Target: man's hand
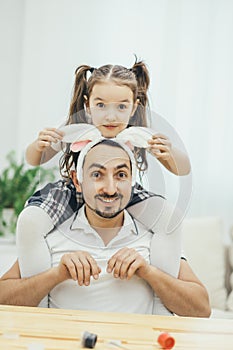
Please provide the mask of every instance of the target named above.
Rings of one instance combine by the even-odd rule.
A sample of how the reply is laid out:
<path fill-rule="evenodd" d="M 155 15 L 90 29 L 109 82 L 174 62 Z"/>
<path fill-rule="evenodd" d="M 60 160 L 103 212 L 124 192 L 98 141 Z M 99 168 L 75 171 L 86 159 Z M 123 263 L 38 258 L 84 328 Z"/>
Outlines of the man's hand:
<path fill-rule="evenodd" d="M 135 274 L 143 279 L 145 274 L 149 271 L 150 267 L 150 266 L 145 260 L 138 252 L 133 249 L 131 249 L 126 247 L 121 249 L 110 258 L 108 262 L 107 268 L 107 272 L 112 273 L 112 271 L 115 278 L 121 277 L 119 278 L 124 279 L 128 279 L 128 280 Z"/>
<path fill-rule="evenodd" d="M 71 279 L 77 281 L 80 286 L 84 285 L 88 286 L 90 283 L 90 278 L 92 275 L 94 279 L 98 279 L 101 271 L 100 267 L 97 264 L 95 260 L 88 252 L 82 251 L 75 251 L 77 252 L 70 253 L 63 255 L 59 264 L 57 268 L 59 276 L 64 280 Z"/>

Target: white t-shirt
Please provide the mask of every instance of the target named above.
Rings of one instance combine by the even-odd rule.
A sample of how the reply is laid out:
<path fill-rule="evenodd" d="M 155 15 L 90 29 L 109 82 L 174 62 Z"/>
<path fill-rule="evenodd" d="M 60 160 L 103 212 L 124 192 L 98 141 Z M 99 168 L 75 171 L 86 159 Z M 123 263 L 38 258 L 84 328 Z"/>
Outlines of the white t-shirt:
<path fill-rule="evenodd" d="M 57 266 L 63 254 L 79 250 L 88 251 L 93 257 L 101 268 L 101 272 L 97 281 L 92 278 L 89 286 L 79 286 L 78 283 L 72 280 L 68 280 L 57 285 L 49 294 L 49 307 L 60 308 L 92 310 L 111 312 L 122 312 L 152 314 L 153 304 L 153 290 L 145 281 L 135 275 L 129 280 L 114 278 L 112 273 L 106 272 L 107 262 L 119 249 L 126 246 L 134 249 L 140 253 L 149 264 L 150 260 L 150 246 L 152 234 L 145 229 L 142 225 L 131 218 L 127 211 L 124 211 L 124 225 L 115 237 L 105 246 L 101 238 L 95 230 L 90 227 L 85 215 L 83 206 L 78 213 L 74 215 L 46 237 L 46 241 L 51 254 L 51 266 Z"/>

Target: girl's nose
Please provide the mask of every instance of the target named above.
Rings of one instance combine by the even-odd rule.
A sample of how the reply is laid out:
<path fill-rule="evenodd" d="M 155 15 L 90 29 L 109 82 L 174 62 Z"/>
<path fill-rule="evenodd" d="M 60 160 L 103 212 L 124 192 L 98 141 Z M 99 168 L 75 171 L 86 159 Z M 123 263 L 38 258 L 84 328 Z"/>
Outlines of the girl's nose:
<path fill-rule="evenodd" d="M 106 112 L 106 120 L 109 121 L 113 122 L 114 121 L 118 118 L 116 116 L 116 112 L 115 108 L 112 107 L 112 108 L 109 107 Z"/>

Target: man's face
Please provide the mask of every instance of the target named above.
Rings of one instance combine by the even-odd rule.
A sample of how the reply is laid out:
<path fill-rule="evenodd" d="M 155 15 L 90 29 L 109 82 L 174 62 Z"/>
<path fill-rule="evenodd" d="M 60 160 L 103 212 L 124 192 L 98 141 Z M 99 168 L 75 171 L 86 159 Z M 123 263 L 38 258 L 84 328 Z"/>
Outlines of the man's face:
<path fill-rule="evenodd" d="M 87 206 L 89 217 L 97 215 L 104 218 L 112 218 L 118 215 L 127 205 L 131 197 L 132 181 L 131 166 L 128 154 L 122 148 L 101 144 L 96 146 L 87 153 L 84 163 L 83 170 L 83 175 L 82 190 L 84 199 Z"/>

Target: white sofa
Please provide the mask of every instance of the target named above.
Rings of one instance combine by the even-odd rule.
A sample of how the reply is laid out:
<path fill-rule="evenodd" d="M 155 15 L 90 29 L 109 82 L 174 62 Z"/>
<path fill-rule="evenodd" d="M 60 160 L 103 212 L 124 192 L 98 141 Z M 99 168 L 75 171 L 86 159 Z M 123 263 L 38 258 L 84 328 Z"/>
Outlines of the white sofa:
<path fill-rule="evenodd" d="M 5 239 L 1 237 L 0 238 L 0 277 L 10 268 L 17 258 L 17 250 L 14 239 Z"/>
<path fill-rule="evenodd" d="M 184 253 L 193 270 L 206 287 L 209 293 L 212 312 L 211 317 L 222 318 L 233 318 L 233 244 L 226 246 L 224 243 L 224 237 L 223 224 L 221 219 L 217 217 L 195 218 L 185 219 L 183 223 L 183 235 Z"/>

